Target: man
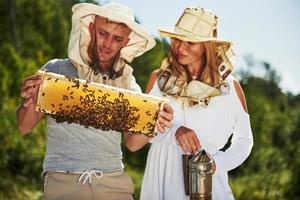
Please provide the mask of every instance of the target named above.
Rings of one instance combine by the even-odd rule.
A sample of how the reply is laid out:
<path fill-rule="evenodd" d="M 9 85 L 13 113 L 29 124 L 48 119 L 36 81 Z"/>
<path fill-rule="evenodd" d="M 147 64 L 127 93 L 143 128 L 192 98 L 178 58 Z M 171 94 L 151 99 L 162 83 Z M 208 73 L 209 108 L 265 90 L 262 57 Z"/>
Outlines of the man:
<path fill-rule="evenodd" d="M 44 192 L 44 199 L 120 199 L 124 200 L 133 199 L 133 185 L 131 180 L 123 170 L 122 155 L 120 144 L 121 140 L 121 133 L 114 131 L 104 131 L 92 128 L 86 128 L 78 124 L 58 123 L 48 115 L 47 119 L 48 125 L 47 148 L 43 166 L 43 173 L 45 177 Z M 133 58 L 152 48 L 155 44 L 154 40 L 141 26 L 134 22 L 134 17 L 130 9 L 120 4 L 110 3 L 100 6 L 84 3 L 73 6 L 72 27 L 68 50 L 68 59 L 55 59 L 48 62 L 42 69 L 49 71 L 87 80 L 132 90 L 141 91 L 132 74 L 132 68 L 126 63 L 131 62 Z M 25 99 L 17 111 L 18 126 L 21 133 L 25 134 L 31 131 L 38 123 L 44 114 L 34 111 L 36 103 L 38 90 L 41 80 L 39 76 L 34 75 L 24 80 L 21 89 L 21 96 Z M 150 139 L 143 135 L 137 135 L 129 133 L 124 133 L 125 144 L 132 151 L 138 150 Z M 173 116 L 173 110 L 167 104 L 159 114 L 158 123 L 156 127 L 160 132 L 164 132 L 166 128 L 170 127 Z"/>

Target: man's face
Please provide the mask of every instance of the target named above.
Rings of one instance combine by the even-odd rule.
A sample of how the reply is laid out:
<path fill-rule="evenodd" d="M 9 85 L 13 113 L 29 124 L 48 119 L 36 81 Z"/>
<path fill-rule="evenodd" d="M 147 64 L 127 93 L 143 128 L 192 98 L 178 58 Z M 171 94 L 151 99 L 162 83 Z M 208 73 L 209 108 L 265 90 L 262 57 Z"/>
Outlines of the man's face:
<path fill-rule="evenodd" d="M 91 58 L 93 54 L 90 52 L 96 50 L 98 57 L 98 61 L 100 64 L 100 66 L 106 68 L 102 70 L 104 70 L 108 68 L 106 67 L 111 67 L 115 58 L 122 48 L 126 46 L 129 40 L 129 35 L 131 31 L 127 26 L 123 24 L 110 21 L 106 18 L 96 16 L 94 23 L 89 24 L 89 30 L 92 38 L 90 43 L 88 53 Z M 93 44 L 96 42 L 96 46 Z"/>

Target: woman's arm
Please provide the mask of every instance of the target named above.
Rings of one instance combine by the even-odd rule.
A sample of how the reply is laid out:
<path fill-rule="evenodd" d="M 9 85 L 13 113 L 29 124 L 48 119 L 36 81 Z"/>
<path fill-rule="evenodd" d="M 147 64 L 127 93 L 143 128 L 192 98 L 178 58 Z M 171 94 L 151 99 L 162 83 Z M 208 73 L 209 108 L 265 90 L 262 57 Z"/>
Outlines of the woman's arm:
<path fill-rule="evenodd" d="M 246 99 L 242 88 L 240 84 L 237 80 L 234 80 L 234 86 L 238 97 L 243 107 L 245 112 L 248 112 L 247 107 Z"/>
<path fill-rule="evenodd" d="M 236 119 L 234 127 L 233 135 L 230 147 L 224 152 L 219 150 L 213 157 L 216 164 L 216 174 L 229 171 L 237 167 L 243 163 L 250 154 L 253 144 L 253 139 L 252 132 L 250 124 L 250 119 L 247 110 L 246 100 L 242 89 L 240 85 L 237 80 L 234 80 L 234 86 L 236 91 L 237 97 L 236 104 L 237 108 L 237 112 Z"/>
<path fill-rule="evenodd" d="M 159 71 L 159 69 L 154 70 L 151 74 L 150 77 L 146 86 L 146 93 L 149 93 L 153 87 L 157 78 Z"/>

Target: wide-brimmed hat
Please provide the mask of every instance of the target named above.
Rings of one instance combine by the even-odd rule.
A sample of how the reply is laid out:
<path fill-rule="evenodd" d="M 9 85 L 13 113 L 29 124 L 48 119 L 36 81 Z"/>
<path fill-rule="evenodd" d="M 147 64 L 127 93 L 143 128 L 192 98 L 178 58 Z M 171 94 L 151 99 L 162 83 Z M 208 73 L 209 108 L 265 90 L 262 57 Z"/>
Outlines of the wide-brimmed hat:
<path fill-rule="evenodd" d="M 158 29 L 161 37 L 165 37 L 176 38 L 184 41 L 197 42 L 217 42 L 217 49 L 218 56 L 222 57 L 222 62 L 219 68 L 219 74 L 224 78 L 233 70 L 234 55 L 232 47 L 232 42 L 225 40 L 217 38 L 217 25 L 218 17 L 210 11 L 204 8 L 198 7 L 187 7 L 184 11 L 180 18 L 178 20 L 176 24 L 174 29 L 162 28 Z"/>
<path fill-rule="evenodd" d="M 86 65 L 89 60 L 89 57 L 87 53 L 87 49 L 91 38 L 88 27 L 91 22 L 94 22 L 95 15 L 107 18 L 112 21 L 125 24 L 132 30 L 129 36 L 130 39 L 128 43 L 125 47 L 121 49 L 120 57 L 128 62 L 130 62 L 136 57 L 140 55 L 149 50 L 155 46 L 155 40 L 142 26 L 135 22 L 133 13 L 131 9 L 123 5 L 116 3 L 111 2 L 101 6 L 89 3 L 80 3 L 73 6 L 72 9 L 73 13 L 72 18 L 72 27 L 68 49 L 69 58 L 79 64 Z"/>
<path fill-rule="evenodd" d="M 184 41 L 199 42 L 211 41 L 230 42 L 228 41 L 217 38 L 217 25 L 218 17 L 210 11 L 204 8 L 198 7 L 187 7 L 184 11 L 180 18 L 178 20 L 176 24 L 174 29 L 162 28 L 158 29 L 162 37 L 172 37 L 177 38 Z"/>

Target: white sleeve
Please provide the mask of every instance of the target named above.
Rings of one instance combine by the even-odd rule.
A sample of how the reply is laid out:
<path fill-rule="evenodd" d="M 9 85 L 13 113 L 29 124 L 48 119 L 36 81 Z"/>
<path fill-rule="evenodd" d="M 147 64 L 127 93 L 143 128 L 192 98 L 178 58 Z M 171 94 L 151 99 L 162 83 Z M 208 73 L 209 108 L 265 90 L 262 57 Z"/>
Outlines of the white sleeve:
<path fill-rule="evenodd" d="M 129 90 L 136 91 L 136 92 L 140 92 L 141 94 L 142 91 L 140 87 L 136 82 L 136 80 L 134 76 L 132 75 L 131 74 L 130 83 Z"/>
<path fill-rule="evenodd" d="M 221 173 L 227 172 L 237 167 L 243 163 L 249 155 L 252 149 L 253 143 L 253 139 L 251 127 L 250 122 L 250 118 L 247 112 L 245 112 L 243 108 L 239 99 L 238 98 L 236 93 L 232 94 L 235 95 L 234 102 L 236 105 L 236 112 L 235 121 L 233 129 L 233 135 L 230 146 L 225 152 L 219 150 L 212 156 L 216 164 L 216 174 Z"/>
<path fill-rule="evenodd" d="M 236 122 L 232 139 L 230 147 L 224 152 L 222 151 L 218 151 L 213 157 L 217 166 L 216 173 L 218 172 L 218 169 L 224 169 L 220 171 L 224 171 L 226 172 L 231 170 L 237 167 L 245 161 L 245 160 L 249 155 L 251 151 L 253 144 L 253 140 L 252 133 L 250 125 L 249 115 L 248 114 L 244 112 L 245 113 L 240 113 Z"/>
<path fill-rule="evenodd" d="M 142 91 L 140 87 L 137 83 L 135 78 L 133 74 L 133 70 L 131 66 L 127 65 L 126 64 L 123 71 L 122 80 L 121 79 L 123 85 L 124 83 L 126 87 L 129 90 L 137 92 L 142 93 Z"/>

